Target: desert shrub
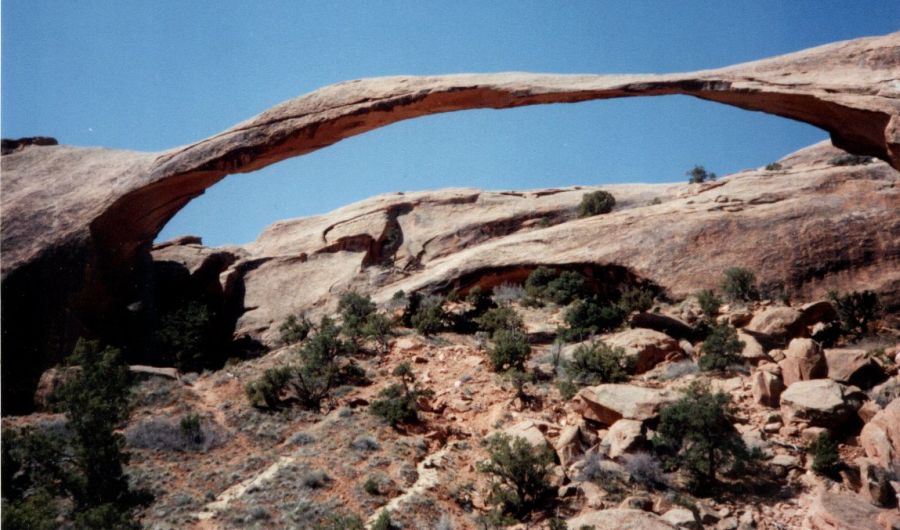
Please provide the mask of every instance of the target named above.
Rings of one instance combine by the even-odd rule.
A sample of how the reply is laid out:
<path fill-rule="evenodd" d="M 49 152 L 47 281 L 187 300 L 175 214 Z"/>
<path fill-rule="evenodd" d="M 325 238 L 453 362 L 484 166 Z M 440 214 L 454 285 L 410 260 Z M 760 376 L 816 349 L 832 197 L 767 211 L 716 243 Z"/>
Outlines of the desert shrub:
<path fill-rule="evenodd" d="M 368 295 L 364 296 L 354 291 L 351 291 L 341 296 L 338 304 L 338 311 L 341 316 L 343 334 L 356 346 L 363 335 L 363 329 L 369 316 L 375 312 L 376 307 Z"/>
<path fill-rule="evenodd" d="M 279 328 L 279 335 L 281 344 L 288 345 L 303 341 L 309 334 L 313 327 L 312 322 L 304 315 L 297 316 L 291 314 L 282 324 Z"/>
<path fill-rule="evenodd" d="M 20 429 L 4 428 L 2 434 L 2 461 L 0 465 L 2 493 L 2 527 L 21 529 L 54 529 L 58 526 L 55 520 L 64 510 L 60 500 L 68 495 L 68 488 L 76 482 L 72 470 L 62 464 L 70 451 L 65 441 L 59 434 L 32 427 L 27 427 Z"/>
<path fill-rule="evenodd" d="M 305 473 L 301 478 L 301 483 L 306 487 L 312 489 L 318 489 L 326 486 L 332 480 L 324 470 L 313 470 Z"/>
<path fill-rule="evenodd" d="M 511 307 L 506 306 L 489 309 L 481 316 L 476 319 L 479 329 L 486 331 L 492 334 L 501 329 L 512 330 L 524 330 L 524 322 L 517 312 Z"/>
<path fill-rule="evenodd" d="M 387 509 L 383 509 L 370 528 L 370 530 L 389 530 L 392 528 L 392 524 L 390 514 Z"/>
<path fill-rule="evenodd" d="M 548 283 L 543 293 L 543 297 L 559 305 L 566 305 L 577 299 L 583 298 L 588 289 L 586 279 L 582 274 L 572 271 L 564 271 Z"/>
<path fill-rule="evenodd" d="M 493 346 L 488 350 L 489 357 L 493 370 L 497 372 L 503 371 L 509 368 L 513 368 L 524 369 L 524 364 L 531 352 L 531 348 L 526 337 L 520 330 L 499 329 L 493 336 Z"/>
<path fill-rule="evenodd" d="M 528 296 L 539 299 L 544 297 L 544 292 L 550 282 L 559 276 L 556 270 L 544 266 L 540 266 L 533 270 L 529 275 L 525 283 L 525 291 Z"/>
<path fill-rule="evenodd" d="M 406 293 L 402 290 L 399 290 L 394 293 L 389 301 L 385 305 L 385 309 L 389 312 L 393 312 L 406 307 L 407 301 Z"/>
<path fill-rule="evenodd" d="M 370 495 L 376 496 L 381 494 L 379 481 L 375 477 L 369 476 L 364 483 L 363 487 L 364 491 Z"/>
<path fill-rule="evenodd" d="M 190 301 L 161 316 L 155 335 L 155 341 L 158 349 L 157 358 L 172 364 L 183 372 L 200 370 L 205 367 L 220 366 L 222 361 L 221 354 L 216 348 L 212 322 L 215 315 L 208 305 L 199 301 Z"/>
<path fill-rule="evenodd" d="M 632 481 L 648 489 L 656 488 L 657 486 L 665 484 L 665 479 L 661 465 L 658 459 L 652 454 L 645 452 L 639 452 L 625 455 L 624 460 L 624 466 Z"/>
<path fill-rule="evenodd" d="M 700 291 L 696 295 L 697 299 L 704 316 L 707 320 L 713 320 L 718 314 L 722 301 L 712 290 L 705 289 Z"/>
<path fill-rule="evenodd" d="M 614 383 L 628 381 L 630 372 L 634 370 L 633 363 L 622 348 L 614 348 L 601 341 L 597 341 L 587 344 L 581 344 L 574 350 L 571 362 L 567 364 L 566 369 L 575 383 L 583 384 Z"/>
<path fill-rule="evenodd" d="M 840 456 L 837 445 L 831 438 L 828 433 L 823 432 L 807 446 L 807 453 L 813 456 L 812 467 L 814 471 L 820 474 L 828 476 L 836 476 L 841 464 Z"/>
<path fill-rule="evenodd" d="M 245 389 L 245 393 L 252 406 L 257 407 L 265 406 L 271 409 L 278 408 L 282 403 L 281 394 L 293 376 L 294 369 L 290 367 L 279 367 L 275 368 L 267 369 L 261 377 L 246 384 Z"/>
<path fill-rule="evenodd" d="M 561 379 L 556 383 L 557 388 L 561 395 L 562 399 L 567 401 L 573 398 L 578 392 L 578 386 L 573 382 L 569 379 Z"/>
<path fill-rule="evenodd" d="M 203 421 L 197 414 L 189 414 L 184 416 L 177 422 L 168 419 L 152 418 L 144 419 L 126 429 L 124 433 L 127 445 L 131 447 L 164 451 L 187 452 L 204 452 L 224 444 L 226 440 L 226 433 L 213 422 Z"/>
<path fill-rule="evenodd" d="M 579 206 L 579 217 L 587 217 L 609 213 L 614 207 L 616 202 L 614 196 L 609 192 L 602 190 L 592 192 L 582 195 L 582 200 Z"/>
<path fill-rule="evenodd" d="M 316 525 L 314 530 L 365 530 L 365 525 L 363 520 L 354 514 L 332 514 Z"/>
<path fill-rule="evenodd" d="M 9 500 L 4 493 L 2 505 L 2 528 L 12 530 L 53 530 L 59 527 L 57 520 L 62 509 L 59 500 L 50 495 L 45 489 L 37 489 L 28 496 L 20 499 Z"/>
<path fill-rule="evenodd" d="M 520 437 L 513 438 L 504 433 L 497 433 L 487 439 L 489 459 L 478 466 L 480 471 L 491 475 L 493 480 L 491 487 L 490 502 L 499 514 L 521 518 L 554 494 L 550 483 L 549 478 L 554 458 L 553 452 L 548 446 L 534 447 L 526 440 Z"/>
<path fill-rule="evenodd" d="M 712 327 L 710 332 L 700 348 L 703 354 L 699 360 L 699 366 L 701 370 L 722 370 L 733 364 L 741 362 L 740 354 L 745 346 L 745 342 L 738 340 L 736 331 L 732 326 L 725 324 Z"/>
<path fill-rule="evenodd" d="M 579 340 L 592 335 L 609 331 L 614 329 L 621 325 L 626 316 L 620 307 L 614 304 L 602 303 L 596 296 L 585 300 L 578 300 L 567 309 L 564 315 L 565 322 L 569 325 L 569 329 L 564 333 L 566 340 Z"/>
<path fill-rule="evenodd" d="M 645 312 L 652 307 L 654 299 L 654 295 L 651 289 L 644 287 L 632 287 L 624 291 L 621 296 L 618 303 L 619 307 L 623 310 L 625 314 L 629 314 L 633 312 Z"/>
<path fill-rule="evenodd" d="M 420 397 L 433 395 L 431 391 L 420 389 L 415 383 L 415 378 L 409 363 L 403 362 L 393 371 L 393 375 L 400 380 L 396 383 L 392 384 L 379 393 L 379 399 L 374 400 L 369 407 L 370 414 L 386 420 L 393 428 L 402 423 L 415 423 L 419 421 L 419 412 L 418 401 Z"/>
<path fill-rule="evenodd" d="M 492 300 L 499 305 L 507 305 L 521 300 L 525 298 L 526 294 L 524 287 L 519 285 L 515 285 L 510 283 L 503 283 L 493 288 L 492 295 Z"/>
<path fill-rule="evenodd" d="M 782 165 L 777 162 L 773 162 L 766 165 L 765 168 L 766 171 L 779 171 L 782 169 Z"/>
<path fill-rule="evenodd" d="M 380 447 L 378 441 L 374 437 L 367 435 L 358 436 L 350 443 L 350 447 L 356 450 L 363 451 L 377 451 Z"/>
<path fill-rule="evenodd" d="M 860 338 L 868 333 L 870 323 L 879 317 L 881 306 L 877 294 L 872 291 L 867 290 L 860 292 L 853 292 L 843 295 L 839 295 L 833 291 L 829 292 L 828 296 L 835 307 L 839 316 L 842 333 Z"/>
<path fill-rule="evenodd" d="M 477 314 L 481 314 L 487 310 L 494 304 L 490 294 L 484 290 L 479 286 L 474 286 L 469 292 L 466 297 L 466 302 L 472 306 L 472 313 Z"/>
<path fill-rule="evenodd" d="M 526 371 L 516 368 L 508 369 L 504 375 L 512 384 L 516 393 L 516 398 L 524 402 L 529 398 L 525 391 L 526 385 L 534 380 L 533 374 L 531 374 Z"/>
<path fill-rule="evenodd" d="M 340 330 L 329 317 L 323 317 L 320 322 L 315 334 L 306 340 L 298 352 L 301 360 L 300 366 L 296 368 L 289 383 L 303 406 L 316 410 L 321 406 L 321 402 L 327 397 L 331 389 L 341 381 L 341 370 L 339 364 L 339 357 L 351 348 L 339 339 Z"/>
<path fill-rule="evenodd" d="M 758 294 L 755 276 L 753 272 L 747 269 L 736 267 L 730 267 L 725 270 L 721 288 L 727 298 L 733 301 L 750 301 L 756 299 Z"/>
<path fill-rule="evenodd" d="M 733 466 L 749 460 L 750 454 L 741 437 L 734 427 L 731 420 L 733 412 L 729 396 L 721 392 L 712 393 L 708 387 L 695 382 L 690 385 L 679 400 L 662 408 L 657 433 L 652 442 L 659 453 L 663 455 L 671 466 L 686 470 L 692 477 L 691 488 L 696 492 L 702 492 L 715 483 L 717 472 L 728 466 Z"/>
<path fill-rule="evenodd" d="M 443 308 L 444 300 L 442 297 L 430 296 L 421 300 L 411 318 L 411 324 L 420 333 L 425 336 L 429 336 L 442 330 L 446 325 L 447 317 Z"/>
<path fill-rule="evenodd" d="M 869 163 L 873 160 L 871 156 L 858 155 L 847 153 L 835 156 L 830 159 L 828 163 L 835 166 L 850 166 L 863 165 Z"/>
<path fill-rule="evenodd" d="M 702 183 L 708 181 L 715 181 L 717 177 L 716 173 L 706 171 L 703 165 L 696 165 L 684 174 L 689 177 L 689 183 L 693 184 Z"/>
<path fill-rule="evenodd" d="M 361 330 L 363 336 L 374 341 L 377 349 L 381 353 L 386 353 L 389 349 L 390 340 L 393 334 L 393 321 L 388 317 L 380 313 L 372 313 L 367 318 Z"/>

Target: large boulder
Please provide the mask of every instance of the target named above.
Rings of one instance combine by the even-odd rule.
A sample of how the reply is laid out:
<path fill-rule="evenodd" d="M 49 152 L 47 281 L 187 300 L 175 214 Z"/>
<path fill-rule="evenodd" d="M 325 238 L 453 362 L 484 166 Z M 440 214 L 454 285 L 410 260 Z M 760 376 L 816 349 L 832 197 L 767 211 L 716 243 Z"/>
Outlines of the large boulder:
<path fill-rule="evenodd" d="M 803 336 L 805 331 L 802 321 L 802 314 L 799 310 L 789 307 L 776 306 L 767 308 L 755 315 L 745 329 L 747 331 L 773 338 L 777 341 L 787 343 L 791 338 Z"/>
<path fill-rule="evenodd" d="M 622 348 L 629 357 L 633 359 L 636 374 L 642 373 L 651 369 L 661 362 L 676 356 L 683 355 L 683 351 L 676 340 L 662 332 L 641 328 L 633 328 L 610 335 L 604 336 L 604 341 L 610 346 Z"/>
<path fill-rule="evenodd" d="M 884 370 L 865 350 L 853 349 L 826 349 L 824 353 L 827 366 L 827 374 L 828 378 L 865 389 L 869 388 L 885 380 L 887 376 Z"/>
<path fill-rule="evenodd" d="M 607 456 L 612 459 L 615 459 L 638 447 L 644 441 L 643 428 L 643 424 L 641 421 L 629 419 L 620 419 L 611 426 L 601 444 L 607 447 Z"/>
<path fill-rule="evenodd" d="M 828 379 L 818 379 L 807 381 L 798 381 L 789 386 L 781 395 L 781 409 L 785 424 L 798 420 L 807 421 L 810 425 L 836 429 L 855 416 L 856 410 L 860 407 L 865 397 L 863 393 L 854 387 L 849 387 Z"/>
<path fill-rule="evenodd" d="M 629 324 L 634 328 L 644 328 L 657 331 L 679 340 L 694 340 L 696 333 L 694 328 L 682 320 L 674 317 L 658 313 L 643 312 L 633 313 L 629 320 Z"/>
<path fill-rule="evenodd" d="M 515 438 L 518 437 L 525 439 L 532 447 L 543 447 L 547 445 L 547 441 L 543 433 L 532 420 L 526 420 L 504 429 L 504 432 L 511 437 Z"/>
<path fill-rule="evenodd" d="M 597 530 L 617 530 L 630 529 L 653 530 L 673 530 L 677 528 L 665 521 L 655 514 L 641 510 L 622 508 L 616 508 L 584 513 L 567 521 L 568 528 L 577 529 L 587 526 Z"/>
<path fill-rule="evenodd" d="M 770 357 L 766 354 L 765 350 L 758 340 L 753 336 L 738 329 L 737 334 L 738 341 L 739 340 L 745 344 L 741 353 L 741 357 L 753 364 L 757 364 L 764 361 L 770 360 Z"/>
<path fill-rule="evenodd" d="M 767 363 L 753 372 L 750 379 L 751 389 L 751 393 L 755 402 L 768 407 L 778 407 L 780 402 L 780 397 L 785 388 L 780 374 L 781 372 L 778 366 L 772 363 Z"/>
<path fill-rule="evenodd" d="M 791 341 L 784 353 L 785 358 L 778 363 L 782 371 L 782 377 L 786 386 L 790 386 L 795 382 L 827 377 L 828 368 L 820 345 L 811 339 L 805 338 L 798 338 Z"/>
<path fill-rule="evenodd" d="M 594 421 L 607 425 L 612 425 L 620 419 L 645 420 L 655 417 L 662 406 L 674 401 L 675 397 L 669 392 L 659 389 L 647 388 L 629 384 L 603 384 L 581 389 L 572 401 L 573 408 L 585 418 Z"/>
<path fill-rule="evenodd" d="M 865 498 L 850 492 L 833 492 L 820 490 L 814 498 L 807 515 L 807 522 L 810 528 L 818 530 L 893 530 L 891 519 L 896 520 L 896 512 L 893 516 L 885 510 L 881 510 L 869 503 Z"/>
<path fill-rule="evenodd" d="M 869 459 L 881 466 L 887 468 L 894 466 L 900 466 L 900 397 L 890 403 L 882 410 L 876 414 L 874 418 L 863 427 L 859 437 L 860 443 Z"/>

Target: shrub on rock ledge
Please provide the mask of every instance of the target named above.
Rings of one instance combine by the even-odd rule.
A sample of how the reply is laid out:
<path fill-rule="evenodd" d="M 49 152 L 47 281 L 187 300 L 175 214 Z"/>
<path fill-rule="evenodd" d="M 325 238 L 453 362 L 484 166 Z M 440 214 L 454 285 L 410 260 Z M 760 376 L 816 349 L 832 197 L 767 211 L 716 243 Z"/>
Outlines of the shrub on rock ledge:
<path fill-rule="evenodd" d="M 603 190 L 599 190 L 594 192 L 584 194 L 579 207 L 579 217 L 587 217 L 609 213 L 615 205 L 615 197 L 610 193 Z"/>

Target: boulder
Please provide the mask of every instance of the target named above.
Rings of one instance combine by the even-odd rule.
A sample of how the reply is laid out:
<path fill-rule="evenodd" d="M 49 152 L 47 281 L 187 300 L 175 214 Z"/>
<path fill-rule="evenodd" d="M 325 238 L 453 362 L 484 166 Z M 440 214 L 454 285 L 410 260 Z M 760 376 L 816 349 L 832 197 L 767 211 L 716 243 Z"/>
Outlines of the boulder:
<path fill-rule="evenodd" d="M 883 512 L 859 495 L 847 492 L 836 493 L 824 490 L 820 490 L 813 500 L 807 516 L 807 522 L 810 528 L 817 530 L 885 530 Z"/>
<path fill-rule="evenodd" d="M 833 304 L 827 300 L 821 300 L 805 304 L 800 307 L 801 319 L 802 323 L 807 326 L 812 326 L 818 323 L 829 323 L 838 319 L 838 314 Z"/>
<path fill-rule="evenodd" d="M 676 340 L 662 332 L 643 328 L 633 328 L 610 335 L 604 336 L 604 341 L 610 346 L 622 348 L 635 362 L 635 372 L 639 374 L 648 371 L 658 364 L 674 355 L 683 355 L 683 351 Z"/>
<path fill-rule="evenodd" d="M 565 467 L 577 459 L 584 451 L 584 442 L 579 425 L 569 425 L 562 429 L 559 437 L 554 445 L 556 451 L 561 465 Z"/>
<path fill-rule="evenodd" d="M 891 471 L 881 466 L 871 463 L 865 458 L 855 459 L 860 471 L 860 484 L 861 482 L 860 494 L 874 505 L 887 508 L 893 507 L 898 503 L 897 494 L 891 482 L 894 475 Z"/>
<path fill-rule="evenodd" d="M 542 432 L 532 420 L 526 420 L 504 429 L 505 433 L 512 437 L 520 437 L 525 439 L 528 443 L 534 447 L 542 447 L 547 445 L 547 441 Z"/>
<path fill-rule="evenodd" d="M 807 422 L 811 425 L 829 428 L 836 428 L 854 417 L 857 409 L 861 406 L 864 396 L 857 388 L 845 386 L 829 379 L 819 379 L 807 381 L 798 381 L 787 387 L 781 396 L 781 409 L 785 424 L 798 420 Z"/>
<path fill-rule="evenodd" d="M 655 417 L 661 407 L 675 400 L 672 394 L 664 390 L 648 388 L 629 384 L 603 384 L 581 389 L 572 401 L 573 409 L 587 419 L 607 425 L 611 425 L 623 418 L 643 421 Z"/>
<path fill-rule="evenodd" d="M 628 321 L 632 328 L 642 328 L 649 329 L 663 333 L 670 337 L 681 340 L 693 340 L 696 334 L 694 328 L 682 320 L 675 317 L 657 313 L 642 312 L 633 314 Z"/>
<path fill-rule="evenodd" d="M 584 513 L 567 521 L 567 528 L 578 529 L 584 526 L 593 527 L 594 530 L 615 530 L 630 529 L 653 530 L 672 530 L 677 528 L 651 512 L 635 509 L 615 508 Z"/>
<path fill-rule="evenodd" d="M 867 391 L 869 398 L 883 408 L 885 407 L 894 400 L 900 398 L 900 376 L 896 375 L 886 381 L 874 387 Z"/>
<path fill-rule="evenodd" d="M 662 519 L 676 528 L 696 530 L 702 530 L 703 526 L 697 520 L 692 512 L 686 508 L 681 507 L 677 507 L 669 510 L 661 516 Z"/>
<path fill-rule="evenodd" d="M 746 360 L 754 364 L 757 364 L 763 361 L 770 360 L 763 347 L 755 337 L 742 331 L 738 330 L 737 333 L 737 338 L 744 343 L 744 347 L 740 355 Z"/>
<path fill-rule="evenodd" d="M 739 308 L 731 311 L 728 316 L 728 320 L 731 325 L 737 328 L 745 326 L 752 320 L 753 314 L 748 308 Z"/>
<path fill-rule="evenodd" d="M 769 407 L 778 407 L 780 402 L 780 397 L 785 387 L 780 375 L 766 370 L 756 370 L 751 376 L 751 391 L 754 401 L 759 404 Z"/>
<path fill-rule="evenodd" d="M 779 307 L 770 307 L 755 315 L 745 329 L 760 334 L 770 337 L 779 342 L 785 343 L 795 337 L 804 336 L 805 328 L 802 323 L 802 313 L 794 308 L 777 306 Z"/>
<path fill-rule="evenodd" d="M 844 383 L 854 385 L 864 389 L 869 388 L 885 380 L 887 376 L 883 369 L 865 350 L 853 349 L 827 349 L 824 353 L 826 361 L 828 378 Z"/>
<path fill-rule="evenodd" d="M 785 358 L 778 363 L 782 370 L 782 378 L 786 386 L 790 387 L 794 382 L 822 378 L 826 377 L 828 369 L 820 345 L 811 339 L 802 338 L 791 341 L 785 353 Z"/>
<path fill-rule="evenodd" d="M 863 428 L 859 437 L 860 443 L 869 459 L 878 465 L 887 468 L 900 465 L 900 398 L 894 400 L 872 418 Z"/>
<path fill-rule="evenodd" d="M 644 440 L 642 425 L 641 421 L 629 419 L 620 419 L 611 426 L 603 440 L 602 444 L 608 447 L 607 456 L 611 459 L 617 458 L 634 449 L 640 445 Z"/>
<path fill-rule="evenodd" d="M 80 367 L 76 366 L 70 366 L 68 367 L 57 367 L 51 368 L 43 372 L 40 377 L 34 395 L 34 403 L 36 410 L 41 411 L 49 410 L 51 406 L 54 395 L 62 386 L 76 377 L 80 372 Z"/>

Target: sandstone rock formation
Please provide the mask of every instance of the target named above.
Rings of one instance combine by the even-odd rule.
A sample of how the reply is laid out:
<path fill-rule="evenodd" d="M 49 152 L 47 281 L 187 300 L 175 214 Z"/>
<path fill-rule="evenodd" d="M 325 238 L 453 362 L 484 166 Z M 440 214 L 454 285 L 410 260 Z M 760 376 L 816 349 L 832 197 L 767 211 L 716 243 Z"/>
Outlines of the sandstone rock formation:
<path fill-rule="evenodd" d="M 387 124 L 429 114 L 475 108 L 505 108 L 525 105 L 647 95 L 683 94 L 805 121 L 829 131 L 835 145 L 859 154 L 876 156 L 900 168 L 900 127 L 896 83 L 900 34 L 841 42 L 767 60 L 687 74 L 608 76 L 568 76 L 513 73 L 371 79 L 340 83 L 287 102 L 205 140 L 157 154 L 64 146 L 20 146 L 2 157 L 4 194 L 2 198 L 3 300 L 17 311 L 3 311 L 3 341 L 8 355 L 3 366 L 4 411 L 23 407 L 42 368 L 58 359 L 79 335 L 115 336 L 128 316 L 125 308 L 139 300 L 151 267 L 148 251 L 159 230 L 183 206 L 228 174 L 252 171 L 289 157 L 301 155 Z M 359 264 L 339 259 L 346 252 L 362 253 L 364 266 L 392 261 L 398 219 L 406 201 L 395 201 L 395 208 L 372 210 L 373 217 L 356 222 L 374 227 L 380 219 L 385 230 L 358 230 L 346 223 L 331 230 L 314 230 L 321 217 L 307 223 L 309 235 L 330 242 L 316 249 L 334 272 L 321 279 L 332 286 L 358 273 Z M 729 195 L 729 203 L 683 200 L 699 221 L 661 236 L 695 242 L 745 233 L 754 224 L 743 219 L 745 210 L 767 210 L 792 196 L 755 194 L 752 203 L 731 195 L 741 190 L 730 187 L 713 193 Z M 864 242 L 869 264 L 896 257 L 896 216 L 872 210 L 882 228 L 822 225 L 825 220 L 800 209 L 791 214 L 804 221 L 803 233 L 813 237 L 820 232 L 844 242 L 850 232 Z M 571 237 L 561 241 L 555 261 L 573 263 L 606 261 L 616 253 L 647 273 L 654 268 L 649 256 L 639 257 L 640 240 L 608 242 L 612 252 L 600 256 L 596 248 L 584 252 Z M 262 271 L 274 282 L 285 279 L 289 266 L 311 258 L 294 242 L 276 258 L 244 262 L 226 281 L 234 292 L 243 294 L 248 273 Z M 408 288 L 444 282 L 485 266 L 484 256 L 453 274 L 454 263 L 447 261 L 428 278 L 409 279 Z M 845 181 L 848 170 L 835 168 L 829 185 L 864 194 L 889 194 L 879 187 Z M 606 224 L 587 220 L 563 231 L 547 232 L 546 237 L 565 237 L 565 232 L 598 229 L 600 237 L 608 237 Z M 703 217 L 734 218 L 709 230 L 698 230 Z M 864 171 L 891 179 L 894 175 L 884 164 L 873 164 Z M 814 263 L 820 275 L 840 274 L 844 268 Z M 495 230 L 515 231 L 534 216 L 500 225 Z M 822 255 L 801 255 L 812 263 L 831 254 L 834 246 L 820 245 Z M 682 285 L 696 270 L 676 272 L 671 285 Z M 784 269 L 772 272 L 790 282 L 804 283 Z M 617 224 L 647 224 L 626 215 L 616 218 Z M 536 241 L 509 241 L 533 252 Z M 431 241 L 425 238 L 419 251 L 427 255 Z M 239 312 L 254 304 L 246 300 L 233 309 Z M 892 206 L 890 197 L 882 197 L 883 209 Z M 720 260 L 711 260 L 707 266 L 721 267 Z M 783 179 L 795 180 L 790 168 Z M 839 254 L 857 251 L 841 247 Z"/>

